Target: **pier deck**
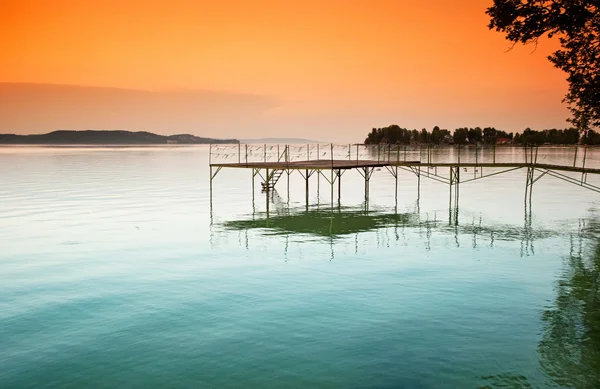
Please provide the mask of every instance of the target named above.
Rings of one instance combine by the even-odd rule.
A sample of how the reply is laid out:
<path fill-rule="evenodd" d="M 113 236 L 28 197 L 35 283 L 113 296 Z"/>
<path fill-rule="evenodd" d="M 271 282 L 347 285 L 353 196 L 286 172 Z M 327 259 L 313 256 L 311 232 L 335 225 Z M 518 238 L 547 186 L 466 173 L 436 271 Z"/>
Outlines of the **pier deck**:
<path fill-rule="evenodd" d="M 522 162 L 516 163 L 498 162 L 494 163 L 484 162 L 469 162 L 431 163 L 416 161 L 397 161 L 347 160 L 308 160 L 304 161 L 282 162 L 261 162 L 239 163 L 211 163 L 210 166 L 217 168 L 249 168 L 260 169 L 283 170 L 310 169 L 308 170 L 341 170 L 383 167 L 420 167 L 424 168 L 435 167 L 462 167 L 471 168 L 475 167 L 496 168 L 511 168 L 532 167 L 536 169 L 547 170 L 552 170 L 590 174 L 600 174 L 600 169 L 552 164 L 536 163 L 526 163 Z"/>

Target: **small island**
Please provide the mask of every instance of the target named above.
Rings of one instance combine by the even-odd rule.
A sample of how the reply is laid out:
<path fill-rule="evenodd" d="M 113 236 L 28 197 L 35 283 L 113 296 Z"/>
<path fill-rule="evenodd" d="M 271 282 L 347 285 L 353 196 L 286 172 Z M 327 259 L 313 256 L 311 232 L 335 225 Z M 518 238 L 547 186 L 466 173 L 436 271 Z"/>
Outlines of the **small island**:
<path fill-rule="evenodd" d="M 21 144 L 44 145 L 50 144 L 61 145 L 129 145 L 143 144 L 145 145 L 178 144 L 238 144 L 240 140 L 232 139 L 220 139 L 199 137 L 189 134 L 181 134 L 166 136 L 143 131 L 139 132 L 126 131 L 122 130 L 59 130 L 48 133 L 32 135 L 0 134 L 0 144 L 11 144 L 16 145 Z"/>

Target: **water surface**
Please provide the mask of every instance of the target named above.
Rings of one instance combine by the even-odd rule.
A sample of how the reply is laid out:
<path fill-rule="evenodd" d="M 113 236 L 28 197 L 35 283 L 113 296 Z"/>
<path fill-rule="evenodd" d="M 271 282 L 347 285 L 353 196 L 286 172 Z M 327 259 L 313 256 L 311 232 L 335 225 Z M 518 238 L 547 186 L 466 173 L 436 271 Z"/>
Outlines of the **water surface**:
<path fill-rule="evenodd" d="M 0 387 L 5 388 L 174 388 L 495 388 L 600 388 L 600 263 L 598 194 L 547 176 L 535 183 L 531 204 L 524 203 L 525 171 L 516 171 L 461 185 L 458 207 L 451 203 L 447 185 L 422 177 L 419 193 L 413 173 L 400 172 L 397 201 L 394 178 L 384 169 L 373 174 L 369 208 L 365 211 L 363 179 L 356 171 L 343 175 L 341 205 L 330 203 L 329 183 L 311 177 L 309 209 L 304 204 L 304 182 L 298 173 L 282 179 L 266 213 L 266 199 L 257 180 L 253 197 L 251 173 L 244 169 L 223 170 L 216 176 L 211 208 L 207 147 L 146 147 L 102 148 L 2 147 L 0 155 Z M 555 152 L 551 159 L 572 158 Z"/>

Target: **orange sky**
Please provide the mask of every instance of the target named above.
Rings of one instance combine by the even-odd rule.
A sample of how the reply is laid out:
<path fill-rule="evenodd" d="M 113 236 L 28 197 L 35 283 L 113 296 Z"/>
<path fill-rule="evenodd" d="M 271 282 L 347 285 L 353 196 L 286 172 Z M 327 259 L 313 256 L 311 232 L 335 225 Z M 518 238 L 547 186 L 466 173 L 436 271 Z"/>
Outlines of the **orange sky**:
<path fill-rule="evenodd" d="M 394 123 L 408 127 L 496 126 L 510 131 L 521 130 L 525 127 L 563 127 L 568 113 L 561 100 L 566 90 L 565 76 L 548 62 L 546 57 L 557 45 L 544 40 L 532 54 L 533 47 L 518 47 L 507 53 L 509 45 L 500 34 L 488 30 L 485 10 L 492 1 L 476 0 L 385 1 L 326 1 L 238 1 L 36 0 L 0 0 L 0 82 L 25 82 L 103 86 L 150 90 L 183 89 L 215 90 L 263 95 L 276 99 L 279 105 L 259 113 L 263 121 L 253 122 L 250 136 L 274 136 L 287 122 L 291 136 L 318 137 L 327 140 L 362 138 L 369 128 Z M 224 136 L 242 137 L 242 130 L 232 127 Z M 331 132 L 331 136 L 321 136 L 325 129 Z"/>

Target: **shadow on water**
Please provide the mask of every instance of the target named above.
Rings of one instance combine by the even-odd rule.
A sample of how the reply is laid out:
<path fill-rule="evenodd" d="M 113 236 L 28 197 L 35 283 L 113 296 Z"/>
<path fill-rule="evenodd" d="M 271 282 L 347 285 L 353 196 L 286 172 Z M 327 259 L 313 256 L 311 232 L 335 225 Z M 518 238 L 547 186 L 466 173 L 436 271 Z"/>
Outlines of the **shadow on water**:
<path fill-rule="evenodd" d="M 421 213 L 417 202 L 413 210 L 406 212 L 398 212 L 396 208 L 371 209 L 364 205 L 357 207 L 336 207 L 313 205 L 305 207 L 291 207 L 274 192 L 270 202 L 272 207 L 266 212 L 255 212 L 240 219 L 221 222 L 217 226 L 230 231 L 256 231 L 261 235 L 271 235 L 298 236 L 331 242 L 353 235 L 392 228 L 397 240 L 399 240 L 398 229 L 412 229 L 427 234 L 427 250 L 431 249 L 430 240 L 434 233 L 453 236 L 457 247 L 464 243 L 459 242 L 459 236 L 470 236 L 472 248 L 485 243 L 493 246 L 496 241 L 521 241 L 521 257 L 535 254 L 534 241 L 562 235 L 562 231 L 540 228 L 532 228 L 531 209 L 526 207 L 523 226 L 496 224 L 485 225 L 479 215 L 459 215 L 459 207 L 451 207 L 446 220 L 440 215 L 444 213 Z"/>
<path fill-rule="evenodd" d="M 363 232 L 394 225 L 419 225 L 416 214 L 389 214 L 372 211 L 366 211 L 349 208 L 338 208 L 333 211 L 311 208 L 307 209 L 289 209 L 284 213 L 272 214 L 267 217 L 266 213 L 256 215 L 256 219 L 237 220 L 224 222 L 223 226 L 227 229 L 236 230 L 260 229 L 269 234 L 306 234 L 321 237 L 331 237 L 336 238 L 351 234 Z"/>

